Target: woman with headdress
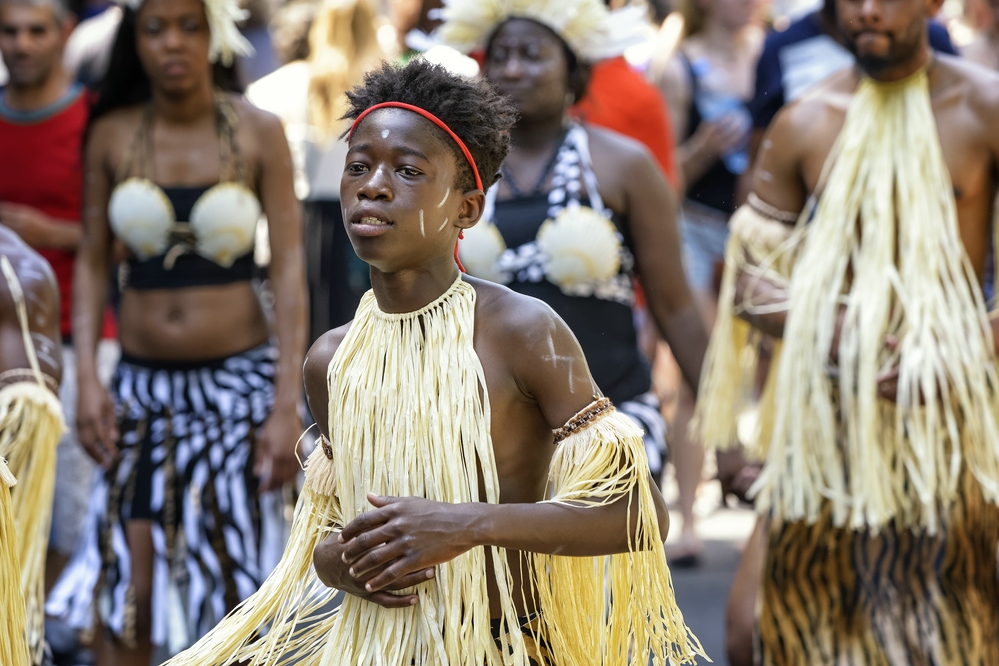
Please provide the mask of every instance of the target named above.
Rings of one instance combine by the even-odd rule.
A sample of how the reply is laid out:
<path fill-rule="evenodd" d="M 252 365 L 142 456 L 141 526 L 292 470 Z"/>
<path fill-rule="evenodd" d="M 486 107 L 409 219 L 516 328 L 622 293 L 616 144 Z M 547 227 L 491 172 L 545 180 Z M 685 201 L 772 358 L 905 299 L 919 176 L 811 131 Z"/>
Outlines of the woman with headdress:
<path fill-rule="evenodd" d="M 511 132 L 512 148 L 501 170 L 503 177 L 488 193 L 483 222 L 469 233 L 461 248 L 461 258 L 471 274 L 497 281 L 548 303 L 569 325 L 580 342 L 599 387 L 644 429 L 651 470 L 658 481 L 665 458 L 665 427 L 651 383 L 649 363 L 639 350 L 633 312 L 635 301 L 633 277 L 638 274 L 646 291 L 651 315 L 673 349 L 687 382 L 696 387 L 707 339 L 682 271 L 674 194 L 650 154 L 643 146 L 614 132 L 569 120 L 569 108 L 585 94 L 589 63 L 616 54 L 645 20 L 639 12 L 609 12 L 601 0 L 574 0 L 568 10 L 550 2 L 452 0 L 445 4 L 440 37 L 461 52 L 484 51 L 483 74 L 515 102 L 520 117 Z M 642 23 L 629 25 L 638 16 Z"/>
<path fill-rule="evenodd" d="M 248 88 L 247 97 L 255 104 L 276 114 L 282 119 L 296 165 L 296 191 L 304 206 L 304 245 L 310 305 L 310 341 L 350 320 L 363 294 L 369 287 L 367 268 L 355 255 L 345 234 L 339 197 L 339 184 L 345 160 L 346 143 L 338 138 L 344 128 L 340 119 L 345 109 L 345 92 L 358 83 L 364 74 L 387 57 L 379 41 L 378 32 L 383 22 L 374 0 L 324 0 L 314 3 L 292 3 L 281 9 L 277 15 L 282 33 L 299 32 L 307 35 L 305 47 L 292 61 Z"/>
<path fill-rule="evenodd" d="M 295 476 L 306 315 L 299 207 L 294 195 L 291 159 L 279 120 L 247 104 L 234 90 L 232 60 L 249 48 L 234 25 L 242 15 L 235 0 L 132 0 L 125 9 L 106 78 L 93 111 L 86 149 L 83 230 L 75 281 L 74 334 L 79 350 L 79 441 L 105 470 L 94 489 L 91 512 L 95 527 L 50 598 L 49 611 L 81 627 L 89 624 L 93 591 L 105 640 L 99 648 L 103 663 L 148 665 L 155 646 L 174 652 L 195 640 L 262 583 L 260 494 L 278 487 Z M 109 393 L 98 384 L 93 362 L 96 328 L 105 300 L 113 241 L 118 240 L 128 251 L 119 279 L 122 289 L 119 334 L 123 354 Z M 269 278 L 274 299 L 273 327 L 269 325 L 255 287 L 254 238 L 261 212 L 267 217 L 271 252 Z"/>

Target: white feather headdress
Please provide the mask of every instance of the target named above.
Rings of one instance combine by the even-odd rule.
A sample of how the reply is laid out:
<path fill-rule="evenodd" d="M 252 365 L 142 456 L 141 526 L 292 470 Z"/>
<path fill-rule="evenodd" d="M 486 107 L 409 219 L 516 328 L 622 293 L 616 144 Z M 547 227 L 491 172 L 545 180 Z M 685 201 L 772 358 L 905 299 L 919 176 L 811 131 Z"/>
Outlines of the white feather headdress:
<path fill-rule="evenodd" d="M 203 0 L 205 7 L 211 35 L 211 42 L 209 56 L 210 61 L 214 63 L 220 59 L 227 66 L 232 64 L 235 56 L 246 56 L 254 54 L 254 49 L 238 29 L 237 24 L 249 17 L 249 12 L 241 8 L 238 0 Z M 118 0 L 121 4 L 130 8 L 137 12 L 145 0 Z"/>
<path fill-rule="evenodd" d="M 465 53 L 484 48 L 489 37 L 500 24 L 511 18 L 528 18 L 543 24 L 560 36 L 580 59 L 586 62 L 595 62 L 622 54 L 626 48 L 645 40 L 650 29 L 646 7 L 641 3 L 610 12 L 602 0 L 445 0 L 440 15 L 444 22 L 436 33 L 441 42 Z"/>

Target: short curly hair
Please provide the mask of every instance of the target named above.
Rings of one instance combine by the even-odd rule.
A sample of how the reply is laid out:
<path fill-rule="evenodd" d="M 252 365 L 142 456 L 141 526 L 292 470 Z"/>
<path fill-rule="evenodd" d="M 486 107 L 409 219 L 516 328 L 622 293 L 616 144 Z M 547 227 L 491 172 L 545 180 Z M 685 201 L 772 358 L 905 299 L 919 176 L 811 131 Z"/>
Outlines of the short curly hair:
<path fill-rule="evenodd" d="M 366 74 L 363 83 L 347 93 L 348 109 L 343 118 L 354 120 L 369 107 L 386 102 L 401 102 L 419 107 L 438 117 L 465 143 L 477 166 L 485 189 L 489 189 L 499 178 L 499 169 L 509 150 L 511 128 L 516 120 L 516 109 L 508 99 L 499 94 L 485 78 L 464 78 L 417 56 L 403 66 L 386 62 L 382 67 Z M 432 125 L 434 131 L 452 149 L 458 169 L 456 187 L 464 191 L 475 189 L 474 175 L 459 147 L 442 129 Z"/>

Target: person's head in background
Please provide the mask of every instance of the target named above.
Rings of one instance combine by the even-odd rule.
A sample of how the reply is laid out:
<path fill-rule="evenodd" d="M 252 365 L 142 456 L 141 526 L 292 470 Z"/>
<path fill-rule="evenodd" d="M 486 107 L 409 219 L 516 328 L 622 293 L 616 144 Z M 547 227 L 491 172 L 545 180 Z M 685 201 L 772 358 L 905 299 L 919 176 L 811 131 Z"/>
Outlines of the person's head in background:
<path fill-rule="evenodd" d="M 308 35 L 309 53 L 307 60 L 311 63 L 311 75 L 309 89 L 309 108 L 310 122 L 322 136 L 328 139 L 338 136 L 343 128 L 341 118 L 347 109 L 346 92 L 361 82 L 365 73 L 377 67 L 387 57 L 377 35 L 384 22 L 375 0 L 323 0 L 317 12 Z"/>
<path fill-rule="evenodd" d="M 310 54 L 309 35 L 316 16 L 322 4 L 322 0 L 289 0 L 276 11 L 271 22 L 270 28 L 275 52 L 278 62 L 282 65 L 307 60 Z"/>
<path fill-rule="evenodd" d="M 0 54 L 9 73 L 8 85 L 13 89 L 24 91 L 44 88 L 57 79 L 61 82 L 65 75 L 62 65 L 63 52 L 68 38 L 76 24 L 75 17 L 64 0 L 0 0 Z"/>
<path fill-rule="evenodd" d="M 757 11 L 759 4 L 758 0 L 680 0 L 679 9 L 684 19 L 684 39 L 700 34 L 705 34 L 711 31 L 718 30 L 725 33 L 734 34 L 752 23 L 756 19 Z"/>
<path fill-rule="evenodd" d="M 125 6 L 112 51 L 109 67 L 99 88 L 98 98 L 91 115 L 92 121 L 116 108 L 144 103 L 156 98 L 176 98 L 213 89 L 242 92 L 242 87 L 231 59 L 223 55 L 212 58 L 212 34 L 203 0 L 143 0 L 137 10 Z"/>
<path fill-rule="evenodd" d="M 515 17 L 501 22 L 489 38 L 485 50 L 485 63 L 482 71 L 501 93 L 509 97 L 517 107 L 520 121 L 530 123 L 564 119 L 573 103 L 585 96 L 590 77 L 590 65 L 582 61 L 565 40 L 550 27 L 534 19 Z"/>
<path fill-rule="evenodd" d="M 837 0 L 836 8 L 839 28 L 846 40 L 846 46 L 855 57 L 858 65 L 864 72 L 876 78 L 886 76 L 893 81 L 895 72 L 907 72 L 927 58 L 929 49 L 927 24 L 940 10 L 944 0 Z"/>

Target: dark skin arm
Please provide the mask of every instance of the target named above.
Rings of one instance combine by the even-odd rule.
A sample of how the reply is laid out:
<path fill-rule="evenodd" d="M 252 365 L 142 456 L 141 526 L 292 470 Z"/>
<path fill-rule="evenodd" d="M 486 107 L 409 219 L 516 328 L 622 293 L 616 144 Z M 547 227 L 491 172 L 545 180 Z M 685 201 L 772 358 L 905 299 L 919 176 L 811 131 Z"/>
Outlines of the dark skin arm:
<path fill-rule="evenodd" d="M 270 416 L 257 433 L 255 472 L 261 479 L 260 492 L 277 488 L 294 478 L 299 469 L 295 455 L 295 444 L 301 429 L 297 411 L 301 397 L 303 353 L 306 345 L 306 326 L 307 314 L 305 277 L 301 244 L 301 208 L 294 194 L 291 156 L 280 121 L 269 114 L 254 111 L 257 135 L 266 152 L 266 158 L 260 161 L 257 179 L 263 211 L 267 218 L 271 252 L 269 273 L 274 293 L 274 328 L 278 351 L 278 359 L 275 376 L 275 401 Z"/>
<path fill-rule="evenodd" d="M 16 275 L 25 299 L 28 329 L 31 340 L 41 371 L 57 381 L 61 380 L 62 368 L 59 291 L 55 277 L 48 263 L 17 238 L 8 239 L 3 236 L 12 232 L 1 232 L 0 237 L 0 254 L 7 256 Z M 12 369 L 30 367 L 16 305 L 7 283 L 6 276 L 0 274 L 0 372 Z"/>
<path fill-rule="evenodd" d="M 802 157 L 801 142 L 793 140 L 798 131 L 797 120 L 792 108 L 780 112 L 764 137 L 753 174 L 753 192 L 764 202 L 782 211 L 798 213 L 804 208 L 808 194 L 802 174 Z M 756 328 L 775 338 L 782 338 L 787 315 L 786 307 L 788 295 L 785 287 L 759 276 L 740 271 L 736 278 L 736 304 L 749 303 L 758 306 L 768 306 L 763 314 L 752 309 L 740 309 L 740 316 Z"/>
<path fill-rule="evenodd" d="M 677 222 L 679 205 L 675 194 L 647 151 L 630 142 L 626 143 L 606 132 L 590 129 L 594 154 L 611 154 L 611 150 L 618 153 L 610 167 L 618 173 L 606 179 L 599 165 L 595 165 L 600 182 L 616 181 L 620 183 L 639 275 L 646 293 L 650 312 L 662 335 L 673 351 L 685 379 L 696 393 L 707 345 L 707 334 L 686 281 L 681 258 L 681 241 Z M 617 204 L 608 197 L 608 203 Z"/>
<path fill-rule="evenodd" d="M 112 238 L 106 211 L 112 185 L 112 173 L 108 160 L 108 148 L 116 139 L 115 120 L 119 116 L 113 114 L 96 122 L 90 132 L 85 151 L 84 162 L 85 179 L 80 243 L 75 266 L 73 292 L 73 321 L 74 345 L 77 356 L 78 390 L 77 424 L 79 441 L 91 457 L 105 469 L 109 469 L 118 457 L 118 433 L 113 404 L 107 391 L 99 381 L 96 366 L 96 351 L 105 306 Z"/>
<path fill-rule="evenodd" d="M 372 592 L 386 589 L 403 577 L 450 560 L 475 547 L 490 546 L 522 551 L 573 556 L 590 556 L 627 552 L 634 528 L 627 525 L 628 497 L 623 497 L 605 506 L 592 508 L 549 503 L 490 504 L 486 503 L 447 504 L 418 498 L 390 498 L 370 496 L 369 501 L 376 508 L 350 521 L 339 537 L 344 546 L 343 558 L 356 578 L 367 581 L 365 587 Z M 596 388 L 589 374 L 581 349 L 566 325 L 543 305 L 533 305 L 547 316 L 524 316 L 519 325 L 502 332 L 514 376 L 526 395 L 534 399 L 550 428 L 557 428 L 592 401 Z M 656 497 L 660 530 L 664 535 L 668 527 L 668 515 L 661 497 Z M 533 330 L 522 324 L 531 318 L 543 331 Z M 556 323 L 549 334 L 550 322 Z"/>

